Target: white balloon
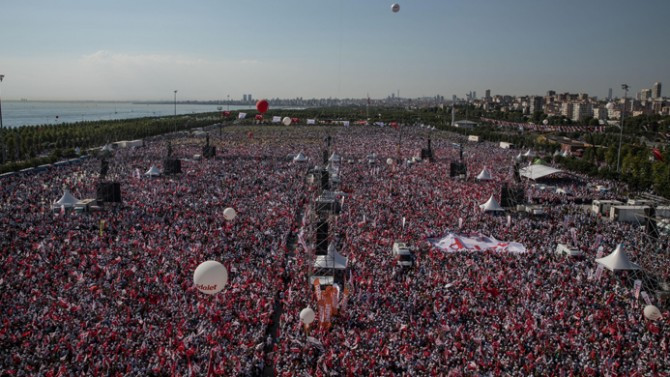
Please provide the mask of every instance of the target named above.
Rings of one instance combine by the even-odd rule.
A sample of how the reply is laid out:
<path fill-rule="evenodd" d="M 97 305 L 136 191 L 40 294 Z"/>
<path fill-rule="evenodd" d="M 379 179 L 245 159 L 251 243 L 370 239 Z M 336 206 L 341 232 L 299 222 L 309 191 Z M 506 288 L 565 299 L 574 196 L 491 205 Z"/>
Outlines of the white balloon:
<path fill-rule="evenodd" d="M 300 321 L 307 325 L 311 324 L 314 320 L 315 318 L 315 312 L 309 307 L 305 307 L 300 313 Z"/>
<path fill-rule="evenodd" d="M 234 209 L 229 207 L 225 209 L 223 215 L 226 220 L 231 221 L 234 219 L 235 219 L 236 215 L 237 215 L 235 210 Z"/>
<path fill-rule="evenodd" d="M 393 5 L 392 3 L 391 10 L 395 13 L 397 13 L 398 12 L 400 8 L 399 4 L 395 3 Z"/>
<path fill-rule="evenodd" d="M 286 126 L 290 126 L 292 122 L 291 118 L 287 117 L 285 117 L 282 119 L 282 123 Z"/>
<path fill-rule="evenodd" d="M 548 119 L 545 119 L 541 122 L 545 125 L 548 125 L 549 122 Z"/>
<path fill-rule="evenodd" d="M 388 158 L 386 161 L 388 165 L 392 165 L 394 162 L 392 158 Z"/>
<path fill-rule="evenodd" d="M 647 319 L 655 321 L 661 318 L 661 313 L 659 309 L 655 306 L 653 305 L 646 305 L 644 309 L 644 315 Z"/>
<path fill-rule="evenodd" d="M 225 266 L 218 262 L 209 260 L 202 263 L 194 270 L 193 280 L 196 287 L 200 292 L 211 295 L 215 294 L 223 290 L 228 280 L 228 274 Z"/>

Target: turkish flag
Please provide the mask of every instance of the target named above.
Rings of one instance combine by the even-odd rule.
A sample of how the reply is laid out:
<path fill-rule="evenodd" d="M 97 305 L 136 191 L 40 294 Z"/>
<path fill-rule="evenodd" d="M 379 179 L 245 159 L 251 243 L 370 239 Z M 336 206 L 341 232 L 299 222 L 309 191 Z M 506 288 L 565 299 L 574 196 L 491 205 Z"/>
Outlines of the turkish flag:
<path fill-rule="evenodd" d="M 652 152 L 656 160 L 664 162 L 664 158 L 661 152 L 658 148 L 653 148 Z"/>

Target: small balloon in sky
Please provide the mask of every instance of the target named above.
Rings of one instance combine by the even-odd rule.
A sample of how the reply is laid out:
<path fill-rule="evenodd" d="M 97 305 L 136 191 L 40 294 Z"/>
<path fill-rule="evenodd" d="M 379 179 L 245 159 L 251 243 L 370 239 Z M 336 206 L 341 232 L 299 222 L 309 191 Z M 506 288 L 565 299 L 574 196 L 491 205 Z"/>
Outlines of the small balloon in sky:
<path fill-rule="evenodd" d="M 397 13 L 399 11 L 400 7 L 398 3 L 394 3 L 393 5 L 392 3 L 391 10 L 395 13 Z"/>

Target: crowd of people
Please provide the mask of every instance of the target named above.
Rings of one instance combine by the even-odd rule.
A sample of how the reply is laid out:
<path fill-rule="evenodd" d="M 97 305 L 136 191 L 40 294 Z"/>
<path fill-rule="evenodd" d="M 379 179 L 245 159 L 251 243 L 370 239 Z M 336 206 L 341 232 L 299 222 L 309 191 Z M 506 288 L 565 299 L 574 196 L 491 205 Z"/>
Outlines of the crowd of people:
<path fill-rule="evenodd" d="M 635 300 L 630 272 L 606 272 L 595 278 L 597 245 L 608 253 L 621 242 L 633 261 L 647 267 L 658 262 L 656 248 L 668 238 L 652 242 L 638 226 L 601 220 L 564 195 L 515 183 L 511 169 L 516 153 L 485 143 L 467 144 L 464 155 L 469 174 L 465 179 L 449 178 L 449 162 L 460 158 L 452 135 L 417 128 L 396 130 L 376 127 L 270 127 L 250 132 L 242 127 L 226 129 L 221 139 L 212 139 L 218 150 L 217 159 L 195 160 L 204 139 L 182 137 L 173 143 L 174 156 L 182 159 L 183 174 L 150 178 L 142 174 L 152 165 L 162 166 L 167 138 L 150 139 L 143 148 L 115 150 L 107 179 L 121 183 L 123 201 L 89 213 L 53 211 L 51 206 L 67 186 L 77 198 L 95 197 L 99 164 L 96 159 L 4 179 L 0 186 L 0 263 L 3 273 L 0 277 L 0 370 L 11 376 L 105 375 L 258 375 L 269 372 L 280 376 L 309 375 L 670 375 L 669 313 L 653 323 L 642 316 L 643 302 Z M 343 286 L 349 294 L 327 330 L 316 321 L 307 333 L 298 315 L 307 306 L 317 309 L 314 287 L 309 282 L 314 257 L 313 204 L 319 189 L 305 182 L 308 169 L 321 162 L 325 134 L 332 136 L 330 151 L 338 154 L 342 213 L 331 221 L 331 240 L 349 261 Z M 480 251 L 446 252 L 428 242 L 450 232 L 487 235 L 525 245 L 527 253 Z M 521 185 L 536 202 L 552 202 L 541 218 L 511 211 L 499 216 L 478 208 L 492 195 L 499 200 L 501 185 Z M 191 278 L 196 265 L 206 260 L 219 260 L 229 269 L 229 285 L 218 295 L 208 296 L 196 291 Z M 415 264 L 409 269 L 398 265 L 390 250 L 394 240 L 412 244 Z M 580 198 L 611 198 L 613 193 L 586 189 L 586 178 L 572 178 L 567 185 Z M 569 259 L 554 254 L 557 243 L 570 244 L 584 251 L 585 259 Z M 407 163 L 430 138 L 436 161 Z M 473 177 L 486 166 L 494 179 L 480 182 Z M 228 206 L 237 210 L 237 218 L 226 222 L 222 213 Z M 310 160 L 296 164 L 290 157 L 302 151 Z M 306 236 L 307 248 L 294 240 L 301 230 Z M 667 262 L 657 278 L 670 281 Z M 651 291 L 652 303 L 664 307 Z M 404 132 L 400 146 L 397 133 Z"/>

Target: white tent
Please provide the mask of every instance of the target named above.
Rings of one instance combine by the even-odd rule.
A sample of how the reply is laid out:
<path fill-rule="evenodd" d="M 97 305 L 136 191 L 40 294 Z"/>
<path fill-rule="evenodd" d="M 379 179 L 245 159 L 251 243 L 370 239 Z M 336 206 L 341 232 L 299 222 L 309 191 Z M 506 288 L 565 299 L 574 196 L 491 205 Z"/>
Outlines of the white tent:
<path fill-rule="evenodd" d="M 331 243 L 328 247 L 327 255 L 317 255 L 314 264 L 314 268 L 329 269 L 334 269 L 343 270 L 347 268 L 347 258 L 338 253 L 335 249 L 335 246 Z"/>
<path fill-rule="evenodd" d="M 549 175 L 562 172 L 562 170 L 557 169 L 544 165 L 539 164 L 535 165 L 531 165 L 520 169 L 520 176 L 534 180 L 539 179 Z"/>
<path fill-rule="evenodd" d="M 330 156 L 330 157 L 328 161 L 333 162 L 339 162 L 341 161 L 341 157 L 338 154 L 334 153 Z"/>
<path fill-rule="evenodd" d="M 536 155 L 535 151 L 534 153 L 530 148 L 526 153 L 523 154 L 524 157 L 529 157 L 527 158 L 535 157 Z"/>
<path fill-rule="evenodd" d="M 153 165 L 152 165 L 148 171 L 144 173 L 146 174 L 144 175 L 153 176 L 159 176 L 161 173 L 159 169 Z"/>
<path fill-rule="evenodd" d="M 634 263 L 629 260 L 627 255 L 623 249 L 622 244 L 618 244 L 616 248 L 612 253 L 607 256 L 594 260 L 599 264 L 603 265 L 603 266 L 611 271 L 620 270 L 636 270 L 640 269 L 639 265 Z"/>
<path fill-rule="evenodd" d="M 492 178 L 492 177 L 489 170 L 485 167 L 484 167 L 482 171 L 477 175 L 476 179 L 479 180 L 491 180 Z"/>
<path fill-rule="evenodd" d="M 491 196 L 486 203 L 480 205 L 479 207 L 485 211 L 485 212 L 490 211 L 504 211 L 504 210 L 492 195 Z"/>
<path fill-rule="evenodd" d="M 293 159 L 294 162 L 305 162 L 307 161 L 307 157 L 301 152 L 298 153 Z"/>
<path fill-rule="evenodd" d="M 112 144 L 107 144 L 102 147 L 101 151 L 106 152 L 112 152 L 113 150 L 112 146 L 110 145 Z"/>
<path fill-rule="evenodd" d="M 74 197 L 68 189 L 65 189 L 63 195 L 58 201 L 54 203 L 54 207 L 61 208 L 59 207 L 72 208 L 79 201 L 78 199 Z"/>

